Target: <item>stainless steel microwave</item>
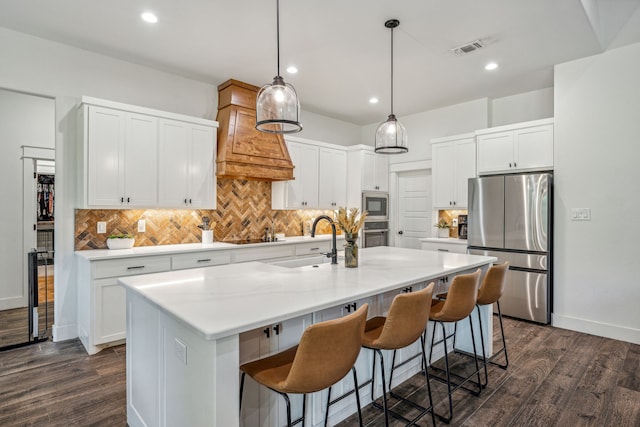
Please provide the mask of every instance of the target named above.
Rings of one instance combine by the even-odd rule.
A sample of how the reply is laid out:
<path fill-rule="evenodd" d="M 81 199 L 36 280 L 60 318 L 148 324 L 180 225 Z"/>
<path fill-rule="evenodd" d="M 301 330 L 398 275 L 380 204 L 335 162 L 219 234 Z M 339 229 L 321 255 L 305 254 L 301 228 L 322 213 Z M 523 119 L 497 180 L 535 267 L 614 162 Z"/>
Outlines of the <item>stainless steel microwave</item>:
<path fill-rule="evenodd" d="M 363 192 L 362 197 L 362 209 L 367 211 L 367 221 L 375 221 L 388 220 L 388 193 L 384 192 Z"/>

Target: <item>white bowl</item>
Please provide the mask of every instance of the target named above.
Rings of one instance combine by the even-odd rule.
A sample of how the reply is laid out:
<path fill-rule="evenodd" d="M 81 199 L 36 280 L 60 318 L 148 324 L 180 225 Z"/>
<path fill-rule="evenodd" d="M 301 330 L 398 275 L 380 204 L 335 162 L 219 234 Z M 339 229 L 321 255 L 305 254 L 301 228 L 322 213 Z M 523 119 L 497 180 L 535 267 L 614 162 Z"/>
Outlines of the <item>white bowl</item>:
<path fill-rule="evenodd" d="M 134 238 L 114 238 L 110 239 L 107 239 L 107 245 L 109 249 L 129 249 L 133 247 L 134 245 Z"/>

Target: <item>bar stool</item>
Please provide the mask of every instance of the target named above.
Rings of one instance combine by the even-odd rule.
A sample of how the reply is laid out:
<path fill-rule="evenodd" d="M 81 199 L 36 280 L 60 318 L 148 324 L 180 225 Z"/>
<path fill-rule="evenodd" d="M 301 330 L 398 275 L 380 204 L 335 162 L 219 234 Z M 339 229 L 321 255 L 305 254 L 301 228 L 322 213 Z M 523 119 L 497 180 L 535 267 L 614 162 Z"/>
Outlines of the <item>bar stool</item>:
<path fill-rule="evenodd" d="M 459 388 L 463 388 L 478 396 L 482 388 L 474 334 L 471 332 L 473 350 L 476 370 L 466 378 L 454 374 L 450 371 L 447 347 L 447 339 L 455 336 L 455 332 L 447 336 L 444 323 L 459 322 L 467 317 L 470 323 L 471 331 L 473 331 L 473 322 L 471 316 L 476 304 L 480 281 L 481 269 L 471 274 L 463 274 L 455 276 L 448 291 L 446 300 L 433 300 L 429 320 L 436 322 L 433 329 L 429 358 L 430 366 L 434 346 L 442 342 L 444 346 L 444 355 L 446 380 L 435 375 L 433 378 L 447 384 L 449 407 L 449 416 L 445 417 L 439 414 L 435 414 L 448 425 L 453 416 L 452 394 Z M 435 343 L 435 332 L 438 324 L 441 325 L 443 338 Z M 477 392 L 463 386 L 469 381 L 479 387 Z M 452 374 L 462 381 L 459 383 L 452 383 L 451 378 Z M 477 384 L 470 379 L 475 375 L 477 375 Z M 431 366 L 435 370 L 442 371 L 441 369 Z"/>
<path fill-rule="evenodd" d="M 387 317 L 380 316 L 369 319 L 366 323 L 364 336 L 362 340 L 363 347 L 374 351 L 371 385 L 372 401 L 374 387 L 376 355 L 380 356 L 380 363 L 383 392 L 383 407 L 374 402 L 374 406 L 384 410 L 385 420 L 385 425 L 389 426 L 389 413 L 398 418 L 412 425 L 426 413 L 430 411 L 434 426 L 435 421 L 429 377 L 429 373 L 425 370 L 426 383 L 428 388 L 429 404 L 426 408 L 410 400 L 389 392 L 394 397 L 402 400 L 421 410 L 420 414 L 412 420 L 408 420 L 403 416 L 389 409 L 387 399 L 387 389 L 384 371 L 384 363 L 382 350 L 394 350 L 394 363 L 396 350 L 409 346 L 420 338 L 422 362 L 426 364 L 425 344 L 422 336 L 428 322 L 434 286 L 433 282 L 424 289 L 416 292 L 397 295 L 392 302 Z M 392 362 L 391 376 L 392 378 L 394 366 Z M 388 387 L 391 389 L 391 379 Z"/>
<path fill-rule="evenodd" d="M 484 388 L 488 383 L 487 363 L 491 363 L 503 369 L 507 368 L 509 363 L 500 305 L 499 301 L 504 291 L 509 266 L 509 262 L 502 263 L 504 264 L 491 266 L 484 278 L 478 293 L 477 303 L 478 315 L 482 344 L 485 379 Z M 484 345 L 484 338 L 482 330 L 482 317 L 480 311 L 480 306 L 495 304 L 497 305 L 503 347 L 487 359 Z M 504 353 L 505 360 L 505 364 L 493 363 L 493 359 L 501 353 Z"/>
<path fill-rule="evenodd" d="M 264 386 L 280 394 L 285 400 L 287 411 L 287 425 L 291 426 L 301 422 L 303 426 L 306 415 L 306 394 L 326 389 L 340 380 L 351 370 L 357 391 L 357 378 L 354 365 L 359 353 L 367 315 L 368 305 L 364 304 L 355 312 L 341 318 L 313 324 L 306 328 L 297 346 L 271 356 L 241 365 L 240 404 L 241 409 L 245 374 Z M 292 423 L 288 393 L 303 394 L 303 415 Z M 361 427 L 362 419 L 359 396 L 356 392 L 356 400 Z"/>

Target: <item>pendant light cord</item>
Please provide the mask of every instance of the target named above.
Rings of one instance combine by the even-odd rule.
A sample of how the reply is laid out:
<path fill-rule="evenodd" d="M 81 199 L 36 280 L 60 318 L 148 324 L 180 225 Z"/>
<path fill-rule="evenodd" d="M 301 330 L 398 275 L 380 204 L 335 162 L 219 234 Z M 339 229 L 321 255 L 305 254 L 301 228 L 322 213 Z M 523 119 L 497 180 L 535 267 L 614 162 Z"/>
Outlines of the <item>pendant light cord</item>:
<path fill-rule="evenodd" d="M 280 76 L 280 46 L 279 27 L 280 20 L 279 17 L 279 0 L 276 0 L 277 6 L 277 75 Z"/>
<path fill-rule="evenodd" d="M 394 44 L 393 41 L 393 34 L 394 28 L 391 28 L 391 115 L 393 115 L 393 93 L 394 75 L 393 70 L 394 72 L 393 63 L 393 56 L 394 58 L 393 52 L 393 48 Z"/>

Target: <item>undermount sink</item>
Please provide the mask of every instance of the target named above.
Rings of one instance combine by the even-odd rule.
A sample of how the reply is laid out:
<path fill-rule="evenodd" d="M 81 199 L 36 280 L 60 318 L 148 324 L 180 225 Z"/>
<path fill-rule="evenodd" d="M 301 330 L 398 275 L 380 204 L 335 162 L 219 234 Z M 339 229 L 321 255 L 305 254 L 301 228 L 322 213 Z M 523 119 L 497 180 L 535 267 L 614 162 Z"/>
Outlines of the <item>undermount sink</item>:
<path fill-rule="evenodd" d="M 270 264 L 282 267 L 289 268 L 294 268 L 312 266 L 317 266 L 321 264 L 331 263 L 331 258 L 327 257 L 324 255 L 317 255 L 315 256 L 305 257 L 287 260 L 278 261 L 274 262 L 270 262 Z M 338 263 L 345 258 L 338 256 Z"/>

